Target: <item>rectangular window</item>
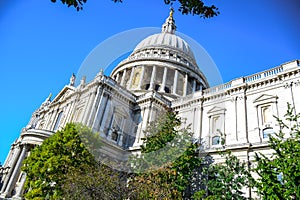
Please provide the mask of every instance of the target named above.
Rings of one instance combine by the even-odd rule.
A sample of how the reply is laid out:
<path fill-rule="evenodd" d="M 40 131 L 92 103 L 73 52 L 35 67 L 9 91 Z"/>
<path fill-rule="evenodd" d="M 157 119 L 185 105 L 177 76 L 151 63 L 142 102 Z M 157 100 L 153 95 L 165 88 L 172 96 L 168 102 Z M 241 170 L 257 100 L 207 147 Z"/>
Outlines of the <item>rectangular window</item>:
<path fill-rule="evenodd" d="M 214 136 L 212 139 L 212 145 L 219 145 L 220 143 L 220 136 Z"/>
<path fill-rule="evenodd" d="M 269 138 L 269 134 L 270 135 L 274 134 L 274 132 L 273 128 L 267 128 L 263 130 L 263 138 Z"/>

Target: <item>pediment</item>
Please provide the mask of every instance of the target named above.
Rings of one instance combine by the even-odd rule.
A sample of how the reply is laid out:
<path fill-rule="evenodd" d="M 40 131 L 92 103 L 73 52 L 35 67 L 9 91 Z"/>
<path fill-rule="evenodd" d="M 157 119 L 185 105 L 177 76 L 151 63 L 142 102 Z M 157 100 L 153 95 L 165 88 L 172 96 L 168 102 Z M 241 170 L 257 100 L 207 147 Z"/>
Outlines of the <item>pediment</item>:
<path fill-rule="evenodd" d="M 276 102 L 276 101 L 278 98 L 278 96 L 276 96 L 265 94 L 263 94 L 261 95 L 252 102 L 258 104 L 264 102 L 275 102 Z"/>
<path fill-rule="evenodd" d="M 73 88 L 69 86 L 65 86 L 55 97 L 52 101 L 51 103 L 53 103 L 57 102 L 62 101 L 68 96 L 74 92 L 74 88 Z"/>
<path fill-rule="evenodd" d="M 215 106 L 206 113 L 211 114 L 223 113 L 224 114 L 226 110 L 227 109 L 217 106 Z"/>

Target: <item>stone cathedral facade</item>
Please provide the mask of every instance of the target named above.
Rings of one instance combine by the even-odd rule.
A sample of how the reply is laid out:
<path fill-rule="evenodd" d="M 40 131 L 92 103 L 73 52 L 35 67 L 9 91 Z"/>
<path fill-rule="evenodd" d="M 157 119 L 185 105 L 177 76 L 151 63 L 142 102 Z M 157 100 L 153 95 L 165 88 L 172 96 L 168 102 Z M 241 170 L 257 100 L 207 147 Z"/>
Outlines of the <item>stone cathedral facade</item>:
<path fill-rule="evenodd" d="M 151 35 L 139 43 L 129 57 L 115 67 L 110 76 L 105 76 L 101 70 L 93 80 L 87 83 L 83 77 L 78 86 L 74 85 L 75 75 L 71 77 L 70 82 L 54 97 L 49 96 L 33 114 L 27 126 L 22 129 L 20 136 L 12 145 L 4 165 L 0 167 L 0 198 L 21 199 L 26 175 L 20 169 L 23 161 L 35 145 L 39 145 L 56 131 L 62 128 L 69 122 L 79 122 L 90 127 L 101 135 L 105 144 L 105 152 L 113 158 L 119 160 L 124 160 L 142 144 L 143 132 L 149 122 L 155 119 L 158 114 L 167 108 L 174 109 L 184 120 L 186 125 L 190 124 L 195 138 L 203 140 L 203 149 L 217 160 L 216 150 L 220 145 L 220 132 L 224 133 L 227 148 L 231 149 L 241 160 L 252 161 L 255 152 L 270 153 L 267 146 L 268 136 L 279 129 L 273 116 L 283 117 L 287 109 L 287 102 L 291 103 L 299 113 L 300 109 L 300 61 L 297 60 L 282 64 L 274 68 L 248 76 L 238 78 L 221 85 L 210 87 L 205 77 L 197 65 L 193 52 L 188 43 L 175 34 L 176 26 L 171 12 L 163 25 L 161 33 Z M 249 195 L 251 189 L 245 191 L 245 195 Z"/>

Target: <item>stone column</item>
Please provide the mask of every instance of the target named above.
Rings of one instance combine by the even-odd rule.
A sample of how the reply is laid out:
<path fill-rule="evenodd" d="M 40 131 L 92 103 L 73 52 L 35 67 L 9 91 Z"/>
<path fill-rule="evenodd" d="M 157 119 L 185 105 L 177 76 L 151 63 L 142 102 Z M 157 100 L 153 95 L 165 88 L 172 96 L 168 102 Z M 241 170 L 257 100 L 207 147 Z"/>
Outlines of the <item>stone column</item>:
<path fill-rule="evenodd" d="M 1 167 L 5 167 L 10 166 L 10 163 L 13 157 L 14 156 L 16 155 L 12 152 L 15 151 L 16 143 L 15 141 L 11 146 L 8 156 L 7 156 L 3 166 Z"/>
<path fill-rule="evenodd" d="M 106 102 L 107 101 L 104 109 L 103 114 L 100 121 L 99 126 L 100 124 L 100 134 L 105 135 L 104 133 L 104 129 L 107 118 L 109 113 L 110 113 L 111 105 L 111 101 L 109 97 L 107 97 L 107 98 Z"/>
<path fill-rule="evenodd" d="M 201 103 L 199 109 L 199 139 L 201 142 L 203 135 L 203 130 L 202 132 L 203 122 L 203 99 L 201 99 Z"/>
<path fill-rule="evenodd" d="M 72 101 L 71 101 L 73 105 L 72 108 L 71 112 L 70 113 L 70 120 L 71 122 L 75 122 L 77 115 L 75 115 L 77 112 L 77 108 L 80 97 L 79 93 L 78 95 L 77 93 L 76 95 L 72 97 Z"/>
<path fill-rule="evenodd" d="M 142 66 L 142 70 L 140 79 L 138 88 L 140 91 L 142 86 L 143 80 L 143 79 L 145 71 L 145 66 Z"/>
<path fill-rule="evenodd" d="M 91 113 L 88 120 L 88 126 L 92 126 L 93 125 L 92 122 L 93 124 L 93 119 L 95 119 L 96 112 L 97 112 L 100 105 L 99 103 L 101 98 L 102 98 L 103 94 L 103 88 L 102 86 L 98 86 L 96 97 L 93 103 Z"/>
<path fill-rule="evenodd" d="M 178 70 L 175 70 L 174 80 L 173 87 L 173 92 L 171 93 L 176 94 L 177 85 L 178 79 Z"/>
<path fill-rule="evenodd" d="M 21 150 L 19 144 L 18 144 L 17 148 L 14 147 L 13 151 L 15 151 L 11 162 L 9 160 L 8 162 L 10 163 L 9 166 L 5 166 L 8 167 L 10 167 L 9 171 L 5 177 L 4 182 L 2 186 L 1 192 L 0 193 L 3 194 L 6 188 L 8 183 L 11 178 L 11 176 L 15 168 L 16 162 L 18 161 L 19 155 Z"/>
<path fill-rule="evenodd" d="M 96 89 L 93 89 L 93 90 L 90 94 L 87 105 L 86 106 L 84 110 L 85 110 L 83 119 L 82 123 L 85 125 L 88 125 L 88 121 L 87 121 L 89 117 L 89 116 L 91 113 L 92 106 L 94 102 L 96 95 Z"/>
<path fill-rule="evenodd" d="M 112 126 L 115 120 L 114 109 L 113 107 L 113 109 L 110 121 L 108 128 L 108 136 L 107 137 L 110 141 L 112 139 L 111 135 L 112 137 Z"/>
<path fill-rule="evenodd" d="M 185 77 L 184 85 L 183 92 L 183 96 L 186 96 L 187 94 L 188 78 L 188 74 L 186 72 Z"/>
<path fill-rule="evenodd" d="M 52 128 L 54 125 L 55 121 L 55 117 L 57 113 L 57 109 L 55 108 L 56 109 L 49 113 L 53 113 L 49 116 L 49 120 L 48 125 L 46 128 L 46 129 L 51 130 L 52 130 Z"/>
<path fill-rule="evenodd" d="M 165 92 L 165 88 L 167 76 L 167 67 L 164 67 L 164 72 L 163 77 L 162 84 L 160 88 L 160 92 Z"/>
<path fill-rule="evenodd" d="M 73 114 L 75 109 L 74 110 L 75 102 L 74 100 L 71 100 L 68 111 L 66 114 L 67 114 L 65 122 L 66 120 L 66 122 L 70 122 L 74 119 L 71 119 L 72 115 Z M 46 124 L 49 122 L 44 123 Z"/>
<path fill-rule="evenodd" d="M 5 197 L 7 197 L 8 193 L 9 195 L 11 191 L 14 187 L 16 181 L 18 177 L 19 173 L 20 172 L 22 163 L 25 157 L 26 152 L 27 148 L 25 144 L 22 149 L 21 153 L 17 162 L 17 163 L 13 169 L 13 172 L 10 178 L 7 186 L 4 193 Z"/>
<path fill-rule="evenodd" d="M 67 104 L 64 109 L 63 118 L 62 116 L 61 125 L 63 127 L 65 127 L 65 125 L 68 121 L 67 122 L 68 115 L 69 117 L 70 106 L 71 105 Z"/>
<path fill-rule="evenodd" d="M 124 133 L 124 129 L 126 121 L 126 117 L 122 117 L 122 125 L 121 123 L 122 130 L 120 131 L 119 132 L 118 144 L 119 146 L 123 146 L 123 141 Z M 131 124 L 132 126 L 132 123 Z"/>
<path fill-rule="evenodd" d="M 92 128 L 93 126 L 93 130 L 97 132 L 97 131 L 101 131 L 100 129 L 103 118 L 106 112 L 108 101 L 108 95 L 104 92 L 102 92 L 101 99 L 98 101 L 100 101 L 98 106 L 96 115 L 95 116 L 94 122 Z M 101 132 L 100 133 L 101 135 Z"/>
<path fill-rule="evenodd" d="M 131 87 L 133 77 L 134 73 L 135 67 L 132 67 L 132 68 L 129 81 L 127 87 L 127 89 L 130 89 Z"/>
<path fill-rule="evenodd" d="M 136 121 L 138 125 L 137 128 L 135 141 L 133 146 L 136 146 L 139 142 L 142 132 L 143 120 L 144 120 L 145 108 L 141 108 L 138 118 Z"/>
<path fill-rule="evenodd" d="M 124 86 L 125 79 L 126 73 L 126 67 L 123 72 L 123 73 L 121 81 L 121 86 Z"/>
<path fill-rule="evenodd" d="M 153 66 L 153 68 L 151 76 L 150 85 L 149 90 L 152 90 L 156 88 L 153 88 L 155 82 L 156 70 L 156 66 Z"/>
<path fill-rule="evenodd" d="M 236 121 L 236 136 L 238 143 L 246 143 L 248 142 L 248 138 L 247 121 L 247 117 L 246 100 L 246 96 L 243 94 L 245 93 L 241 93 L 237 96 L 236 97 Z"/>
<path fill-rule="evenodd" d="M 133 146 L 140 146 L 142 143 L 141 137 L 142 139 L 144 136 L 144 131 L 146 128 L 148 124 L 148 118 L 150 114 L 150 108 L 148 104 L 147 106 L 143 107 L 141 111 L 142 116 L 142 120 L 139 125 L 138 128 L 138 130 L 136 136 L 135 141 Z"/>
<path fill-rule="evenodd" d="M 21 199 L 23 190 L 25 184 L 26 178 L 25 172 L 20 172 L 22 173 L 20 182 L 18 186 L 18 189 L 16 193 L 16 194 L 12 197 L 17 198 Z"/>
<path fill-rule="evenodd" d="M 122 117 L 122 121 L 121 125 L 122 129 L 121 131 L 118 131 L 118 141 L 117 142 L 119 146 L 123 146 L 123 141 L 124 127 L 126 120 L 126 118 Z"/>
<path fill-rule="evenodd" d="M 119 71 L 116 76 L 116 81 L 118 84 L 119 80 Z"/>

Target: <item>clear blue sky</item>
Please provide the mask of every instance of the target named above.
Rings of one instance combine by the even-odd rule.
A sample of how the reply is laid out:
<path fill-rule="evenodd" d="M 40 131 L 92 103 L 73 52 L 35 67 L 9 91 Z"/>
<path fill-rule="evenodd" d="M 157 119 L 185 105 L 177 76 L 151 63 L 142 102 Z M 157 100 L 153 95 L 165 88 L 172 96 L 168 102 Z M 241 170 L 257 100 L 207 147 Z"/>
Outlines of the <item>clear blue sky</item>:
<path fill-rule="evenodd" d="M 62 87 L 69 82 L 70 75 L 77 72 L 81 64 L 90 51 L 100 43 L 112 35 L 135 28 L 146 27 L 160 27 L 169 13 L 169 6 L 164 5 L 163 0 L 126 0 L 121 4 L 116 4 L 109 0 L 88 0 L 82 12 L 77 12 L 72 8 L 68 8 L 60 3 L 53 4 L 48 0 L 12 0 L 8 1 L 0 0 L 0 62 L 1 70 L 0 83 L 1 87 L 0 120 L 0 162 L 3 164 L 12 142 L 19 136 L 21 128 L 25 126 L 30 118 L 31 114 L 44 100 L 50 93 L 57 94 Z M 300 28 L 299 24 L 300 16 L 300 4 L 298 0 L 229 0 L 223 1 L 207 0 L 206 3 L 213 3 L 218 6 L 221 14 L 214 18 L 205 20 L 195 16 L 183 16 L 177 11 L 174 15 L 176 22 L 177 30 L 191 37 L 203 46 L 215 62 L 225 82 L 238 77 L 247 75 L 267 69 L 295 59 L 300 59 Z"/>

